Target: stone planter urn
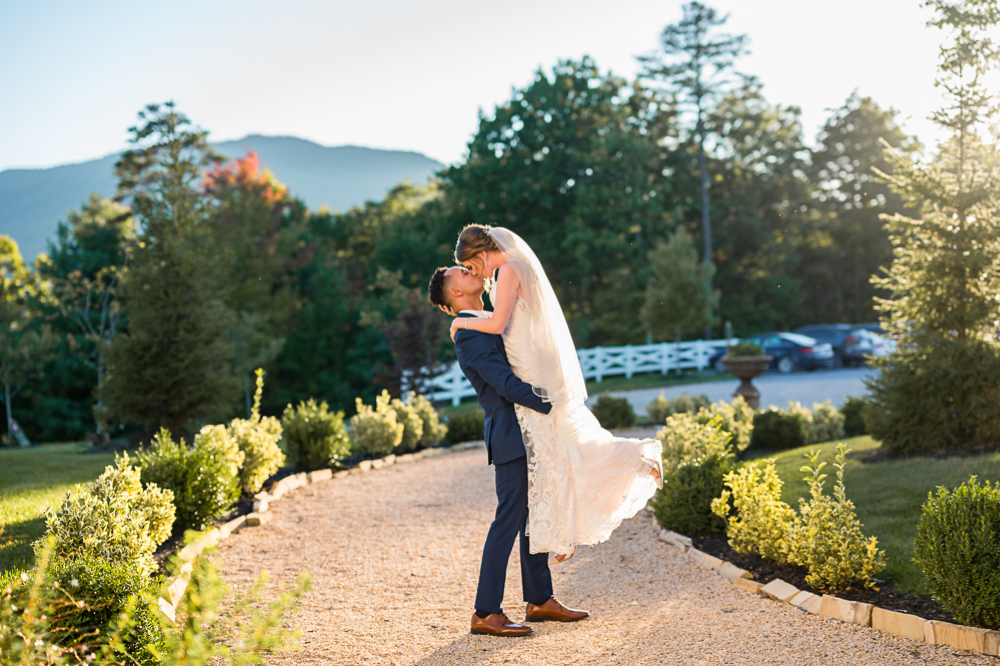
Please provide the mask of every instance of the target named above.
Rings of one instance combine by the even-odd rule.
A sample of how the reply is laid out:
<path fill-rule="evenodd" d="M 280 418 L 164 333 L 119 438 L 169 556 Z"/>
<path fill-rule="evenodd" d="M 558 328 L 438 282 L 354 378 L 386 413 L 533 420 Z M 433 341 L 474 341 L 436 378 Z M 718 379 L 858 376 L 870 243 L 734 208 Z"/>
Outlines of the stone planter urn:
<path fill-rule="evenodd" d="M 753 386 L 751 379 L 765 373 L 774 357 L 768 355 L 745 357 L 734 357 L 726 355 L 721 360 L 727 372 L 740 379 L 741 383 L 732 397 L 741 396 L 753 410 L 759 409 L 760 392 Z"/>

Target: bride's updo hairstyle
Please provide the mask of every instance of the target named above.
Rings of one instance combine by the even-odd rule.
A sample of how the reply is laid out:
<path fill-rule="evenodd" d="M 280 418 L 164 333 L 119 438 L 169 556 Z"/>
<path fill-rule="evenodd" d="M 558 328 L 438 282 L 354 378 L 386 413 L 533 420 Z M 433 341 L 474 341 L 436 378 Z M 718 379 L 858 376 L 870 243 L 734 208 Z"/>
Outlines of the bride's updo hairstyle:
<path fill-rule="evenodd" d="M 460 264 L 469 261 L 476 262 L 481 252 L 499 252 L 499 249 L 489 234 L 490 227 L 477 224 L 466 225 L 459 235 L 455 250 L 455 259 Z"/>

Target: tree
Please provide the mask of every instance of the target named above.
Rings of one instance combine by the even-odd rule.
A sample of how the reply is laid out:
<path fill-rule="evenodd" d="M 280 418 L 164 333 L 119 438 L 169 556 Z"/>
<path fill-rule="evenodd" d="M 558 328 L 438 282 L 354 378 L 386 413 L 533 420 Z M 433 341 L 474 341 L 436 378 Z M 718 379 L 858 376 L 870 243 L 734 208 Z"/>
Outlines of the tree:
<path fill-rule="evenodd" d="M 115 168 L 119 180 L 118 201 L 128 201 L 140 225 L 140 235 L 131 250 L 131 261 L 122 283 L 122 309 L 128 320 L 128 332 L 119 334 L 107 350 L 107 380 L 100 395 L 114 418 L 177 430 L 195 420 L 229 409 L 238 386 L 233 375 L 233 348 L 225 336 L 233 324 L 233 315 L 224 303 L 224 276 L 215 264 L 207 220 L 211 213 L 210 202 L 197 188 L 204 169 L 219 159 L 207 142 L 205 132 L 191 129 L 189 120 L 169 103 L 149 106 L 139 114 L 141 124 L 130 129 L 135 147 L 124 153 Z"/>
<path fill-rule="evenodd" d="M 670 337 L 679 342 L 683 335 L 711 326 L 720 296 L 719 291 L 711 289 L 714 267 L 700 261 L 693 239 L 681 225 L 672 235 L 667 242 L 659 244 L 649 255 L 653 273 L 647 285 L 642 317 L 652 335 L 661 339 Z"/>
<path fill-rule="evenodd" d="M 892 293 L 890 298 L 878 300 L 884 326 L 899 338 L 898 350 L 874 363 L 881 373 L 869 381 L 873 399 L 870 432 L 891 450 L 904 452 L 995 444 L 1000 436 L 1000 345 L 997 341 L 1000 304 L 1000 147 L 990 129 L 999 111 L 982 80 L 999 65 L 1000 53 L 990 36 L 1000 20 L 997 0 L 968 0 L 958 3 L 930 0 L 937 14 L 931 25 L 950 31 L 952 41 L 941 50 L 937 85 L 944 90 L 946 105 L 931 118 L 952 135 L 940 145 L 934 162 L 922 163 L 891 151 L 892 174 L 882 174 L 920 217 L 897 214 L 887 217 L 895 257 L 890 269 L 874 283 Z"/>
<path fill-rule="evenodd" d="M 106 372 L 104 358 L 107 347 L 123 327 L 123 323 L 118 295 L 121 277 L 128 264 L 128 251 L 135 238 L 135 224 L 130 209 L 94 193 L 79 210 L 69 212 L 66 221 L 59 224 L 56 243 L 51 244 L 48 258 L 39 262 L 40 269 L 53 283 L 55 298 L 59 312 L 72 328 L 66 332 L 70 352 L 96 374 L 96 394 L 100 396 Z M 103 405 L 97 404 L 96 409 L 103 413 Z M 99 422 L 96 431 L 102 433 Z"/>
<path fill-rule="evenodd" d="M 682 95 L 695 114 L 694 134 L 697 142 L 697 157 L 700 176 L 701 216 L 705 264 L 710 265 L 713 260 L 709 188 L 710 178 L 705 149 L 707 132 L 706 115 L 724 87 L 726 78 L 736 59 L 746 52 L 747 36 L 741 35 L 720 34 L 714 31 L 726 23 L 728 16 L 719 16 L 715 10 L 695 0 L 684 5 L 682 19 L 677 23 L 665 27 L 660 38 L 662 53 L 639 58 L 644 67 L 643 76 L 682 91 Z"/>
<path fill-rule="evenodd" d="M 261 162 L 255 152 L 225 164 L 217 164 L 203 177 L 202 190 L 214 202 L 207 220 L 216 250 L 214 260 L 227 288 L 224 295 L 226 306 L 235 313 L 235 323 L 228 333 L 235 353 L 235 364 L 242 380 L 248 419 L 252 409 L 251 376 L 255 369 L 273 362 L 284 348 L 292 319 L 301 304 L 296 282 L 296 272 L 312 260 L 313 247 L 300 243 L 306 224 L 304 216 L 295 214 L 296 205 L 285 186 L 268 170 L 261 168 Z"/>
<path fill-rule="evenodd" d="M 17 245 L 10 236 L 0 236 L 0 382 L 3 386 L 2 400 L 5 406 L 8 439 L 12 439 L 13 427 L 13 399 L 52 357 L 57 341 L 49 327 L 44 326 L 37 330 L 32 329 L 33 320 L 38 314 L 39 301 L 48 297 L 48 287 L 25 264 Z"/>
<path fill-rule="evenodd" d="M 897 112 L 893 109 L 883 110 L 870 97 L 860 98 L 855 92 L 826 122 L 819 136 L 819 147 L 812 152 L 810 175 L 816 186 L 812 194 L 827 214 L 824 226 L 830 237 L 830 255 L 824 264 L 831 267 L 832 288 L 818 293 L 816 289 L 809 289 L 815 320 L 864 322 L 874 318 L 874 288 L 869 279 L 892 261 L 892 247 L 881 215 L 905 212 L 902 197 L 884 180 L 878 177 L 876 171 L 890 173 L 892 169 L 883 144 L 904 155 L 914 155 L 919 149 L 919 144 L 901 130 L 896 121 Z"/>
<path fill-rule="evenodd" d="M 468 161 L 442 172 L 446 195 L 445 212 L 451 217 L 450 246 L 465 223 L 476 223 L 506 226 L 522 236 L 533 248 L 545 268 L 567 316 L 577 346 L 642 342 L 645 330 L 639 318 L 648 271 L 646 259 L 655 239 L 665 237 L 672 227 L 669 214 L 677 197 L 671 181 L 661 177 L 676 156 L 661 143 L 676 140 L 674 109 L 668 100 L 643 87 L 601 71 L 589 57 L 579 61 L 562 61 L 550 72 L 538 71 L 534 80 L 495 108 L 492 117 L 482 116 L 478 132 L 470 143 Z"/>

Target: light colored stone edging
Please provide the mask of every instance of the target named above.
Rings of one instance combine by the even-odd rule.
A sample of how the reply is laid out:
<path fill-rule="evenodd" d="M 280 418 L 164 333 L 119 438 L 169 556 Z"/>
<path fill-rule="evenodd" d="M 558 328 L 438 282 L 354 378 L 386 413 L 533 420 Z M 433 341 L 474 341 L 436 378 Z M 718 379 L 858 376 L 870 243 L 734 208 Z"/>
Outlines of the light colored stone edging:
<path fill-rule="evenodd" d="M 247 526 L 259 526 L 267 524 L 274 517 L 269 511 L 269 505 L 301 487 L 386 467 L 473 448 L 485 448 L 485 442 L 473 441 L 442 448 L 433 448 L 397 456 L 393 454 L 380 459 L 362 461 L 356 467 L 335 472 L 330 468 L 288 476 L 273 484 L 269 490 L 254 495 L 253 512 L 236 518 L 219 527 L 210 530 L 177 552 L 177 558 L 183 562 L 179 573 L 165 582 L 158 599 L 158 608 L 171 622 L 175 622 L 176 608 L 182 597 L 193 570 L 193 563 L 203 551 L 214 546 L 234 533 Z"/>
<path fill-rule="evenodd" d="M 871 604 L 849 601 L 830 595 L 817 595 L 800 590 L 778 578 L 764 585 L 754 580 L 749 572 L 694 548 L 690 538 L 661 528 L 653 517 L 652 524 L 660 540 L 676 547 L 699 565 L 729 579 L 737 588 L 798 607 L 802 611 L 875 629 L 903 638 L 970 651 L 991 656 L 1000 656 L 1000 631 L 973 628 L 935 620 L 927 620 L 915 615 L 882 609 Z"/>

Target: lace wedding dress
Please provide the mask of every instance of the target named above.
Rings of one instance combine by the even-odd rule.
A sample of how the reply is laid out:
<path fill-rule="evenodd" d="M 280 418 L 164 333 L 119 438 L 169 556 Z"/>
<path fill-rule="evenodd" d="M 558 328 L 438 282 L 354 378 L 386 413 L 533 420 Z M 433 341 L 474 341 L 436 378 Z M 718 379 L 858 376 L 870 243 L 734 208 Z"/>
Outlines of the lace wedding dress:
<path fill-rule="evenodd" d="M 562 315 L 537 304 L 544 290 L 552 291 L 544 275 L 536 258 L 520 237 L 500 228 L 490 231 L 496 241 L 499 231 L 510 235 L 497 243 L 509 262 L 515 259 L 521 286 L 510 319 L 502 335 L 511 369 L 522 380 L 538 388 L 536 392 L 554 405 L 548 416 L 516 405 L 515 409 L 528 453 L 529 487 L 528 531 L 532 553 L 546 552 L 567 555 L 578 545 L 592 545 L 606 541 L 621 522 L 640 511 L 656 491 L 656 482 L 649 472 L 662 458 L 662 445 L 657 439 L 638 440 L 616 437 L 603 428 L 583 402 L 587 398 L 578 361 Z M 562 367 L 553 370 L 551 357 L 539 357 L 553 339 L 562 340 L 562 349 L 546 351 L 558 354 Z M 534 293 L 534 307 L 521 295 Z M 552 321 L 531 321 L 540 316 L 548 316 Z M 496 284 L 489 294 L 495 303 Z M 558 377 L 570 377 L 561 384 Z M 543 295 L 555 299 L 554 293 Z"/>

